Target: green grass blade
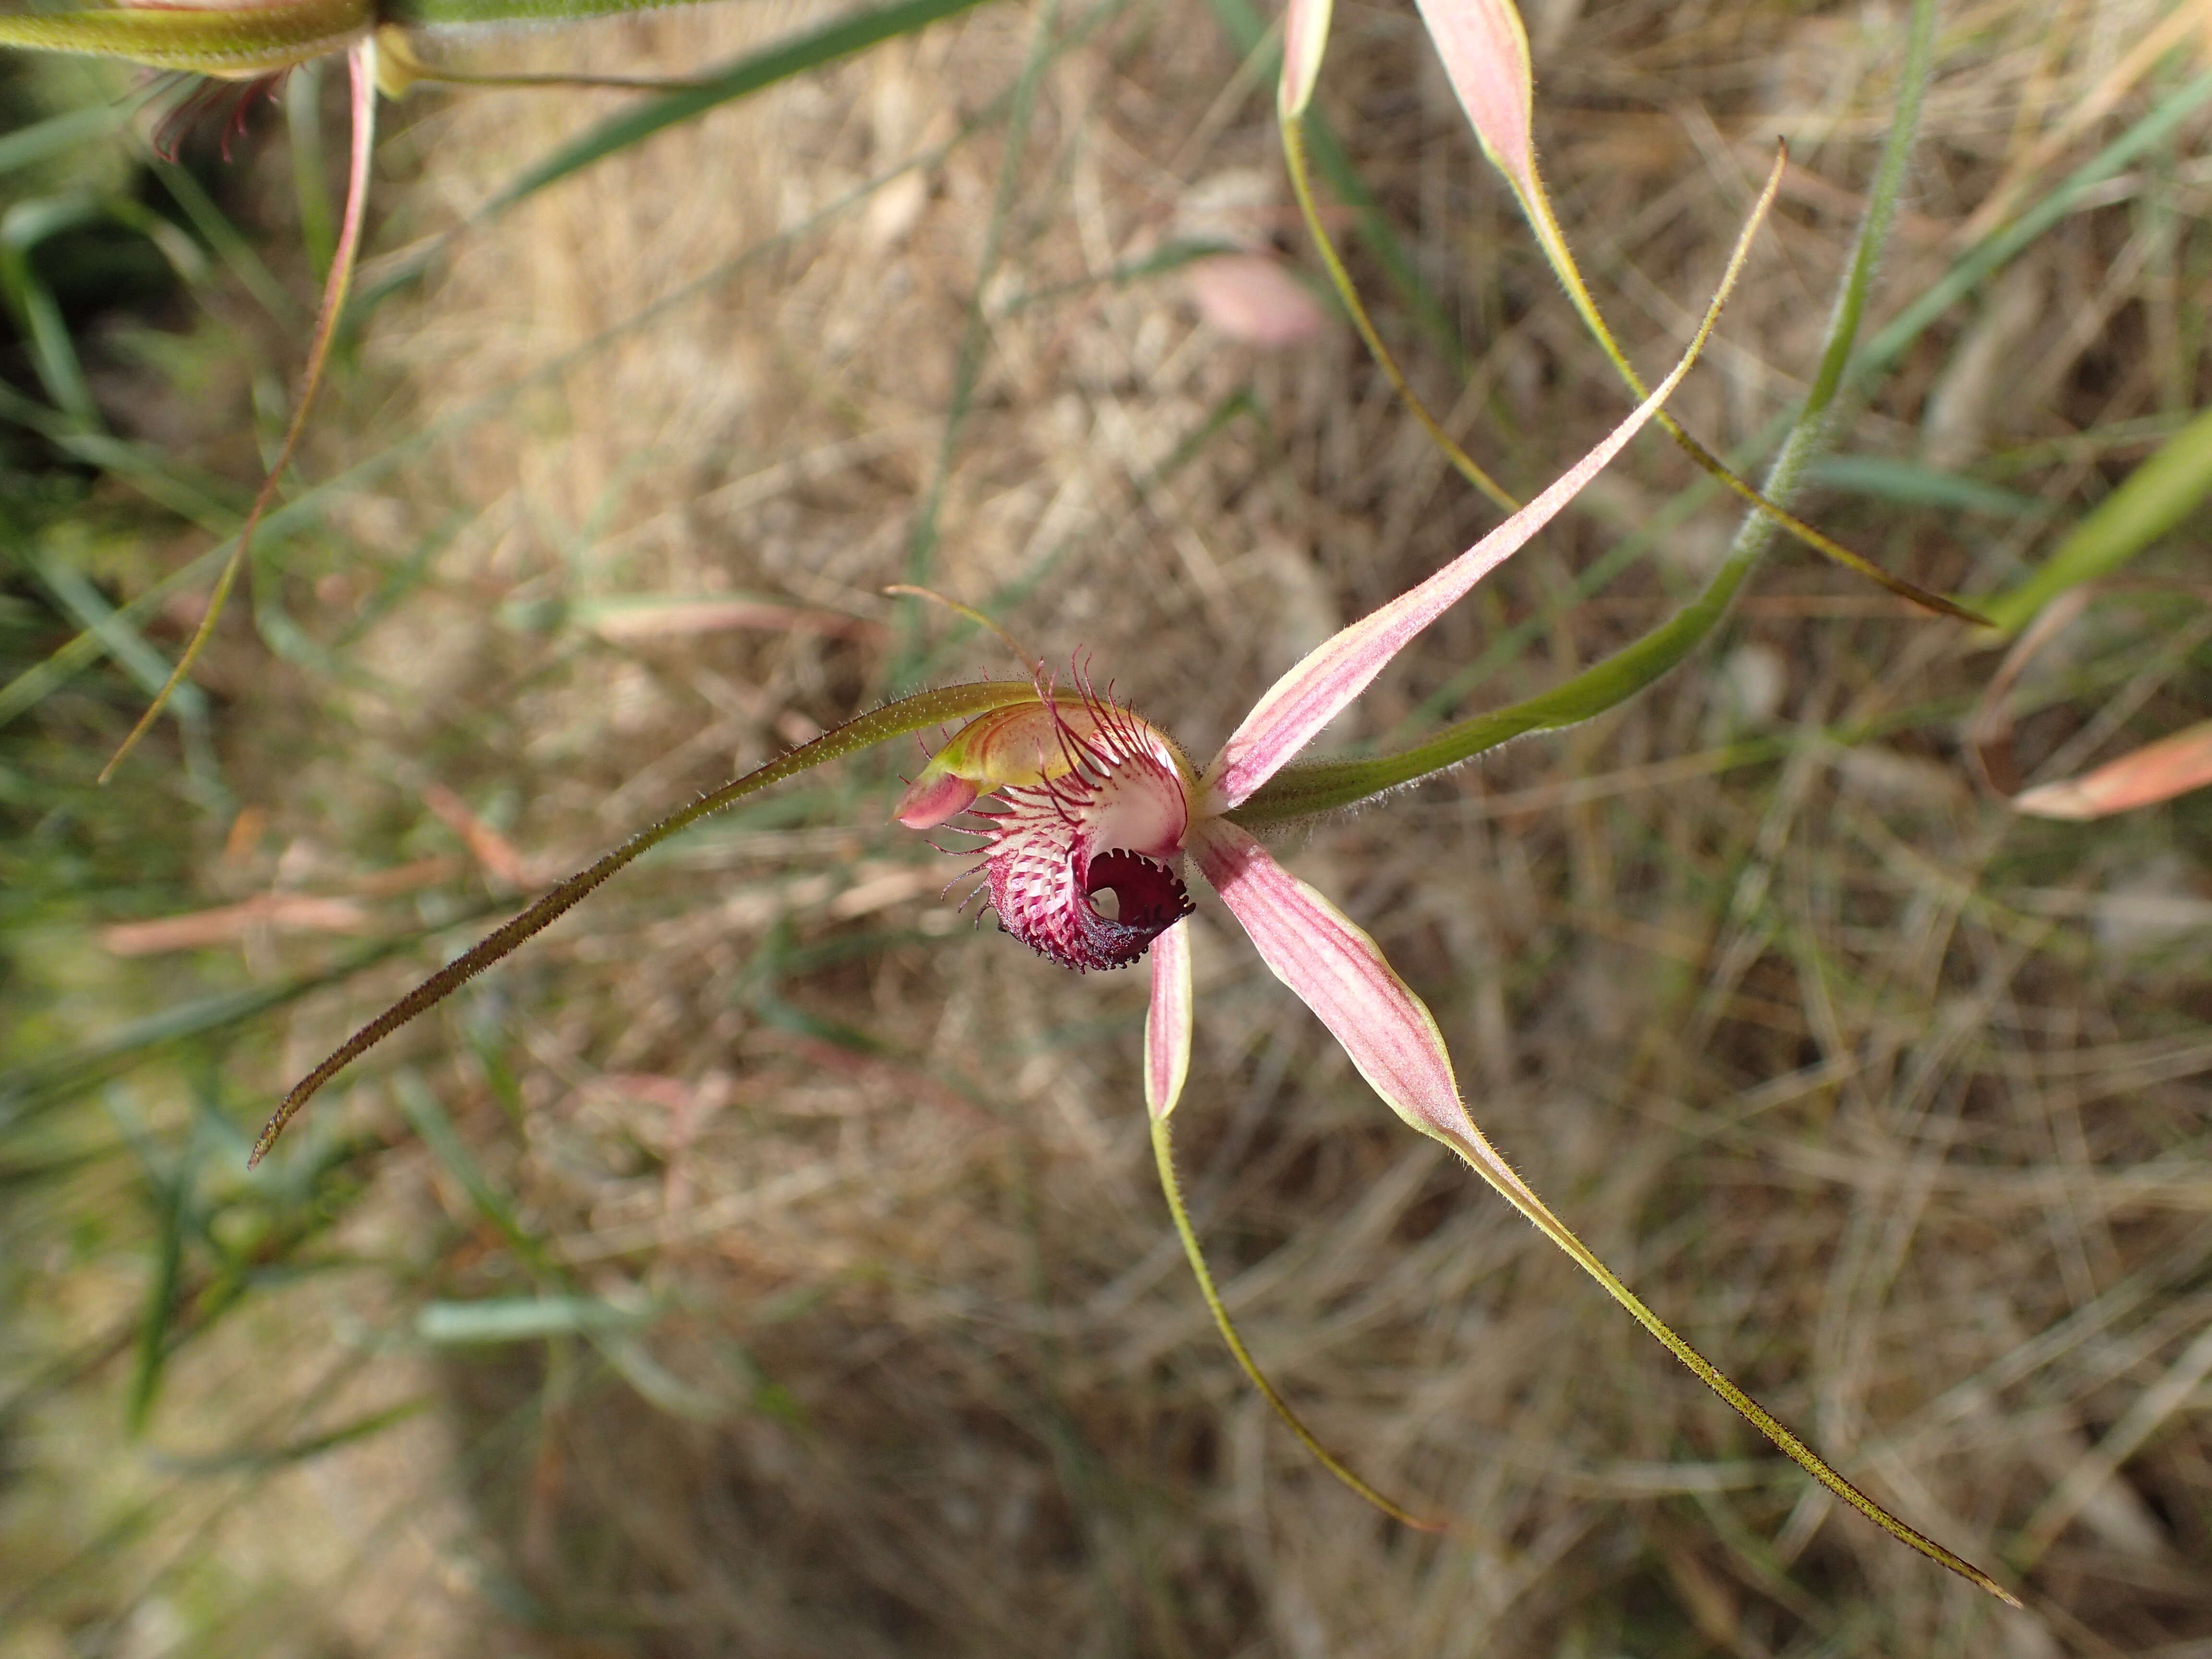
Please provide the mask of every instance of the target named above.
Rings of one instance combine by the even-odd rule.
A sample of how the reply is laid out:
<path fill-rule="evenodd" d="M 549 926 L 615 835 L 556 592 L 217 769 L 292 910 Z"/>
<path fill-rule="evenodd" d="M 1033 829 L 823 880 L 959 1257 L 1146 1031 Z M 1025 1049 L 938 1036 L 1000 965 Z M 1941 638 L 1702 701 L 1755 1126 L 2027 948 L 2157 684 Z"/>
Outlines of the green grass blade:
<path fill-rule="evenodd" d="M 2026 213 L 1990 235 L 1873 337 L 1863 356 L 1850 365 L 1852 380 L 1863 384 L 1889 368 L 1932 323 L 2077 208 L 2091 191 L 2174 135 L 2212 96 L 2212 70 L 2205 70 L 2181 86 Z"/>
<path fill-rule="evenodd" d="M 59 607 L 79 626 L 100 635 L 106 651 L 149 696 L 158 691 L 168 678 L 172 665 L 133 627 L 123 620 L 84 574 L 49 555 L 33 560 L 34 573 Z M 207 701 L 197 686 L 180 686 L 174 700 L 180 716 L 198 722 L 207 718 Z"/>
<path fill-rule="evenodd" d="M 5 1129 L 76 1097 L 104 1079 L 120 1074 L 181 1042 L 242 1026 L 318 990 L 339 982 L 418 942 L 422 934 L 410 933 L 349 954 L 326 969 L 270 985 L 195 999 L 123 1025 L 104 1038 L 0 1075 L 0 1129 Z"/>
<path fill-rule="evenodd" d="M 520 1258 L 538 1271 L 550 1271 L 550 1266 L 538 1239 L 528 1230 L 459 1137 L 442 1104 L 416 1068 L 403 1067 L 395 1077 L 394 1090 L 404 1117 L 434 1158 L 465 1192 L 480 1215 L 491 1224 Z"/>
<path fill-rule="evenodd" d="M 237 1473 L 264 1473 L 317 1458 L 329 1452 L 374 1437 L 384 1431 L 424 1413 L 439 1403 L 430 1396 L 417 1396 L 362 1415 L 328 1431 L 272 1445 L 246 1445 L 210 1455 L 189 1457 L 160 1456 L 155 1460 L 159 1467 L 188 1477 L 201 1478 Z"/>
<path fill-rule="evenodd" d="M 0 173 L 21 169 L 65 153 L 126 125 L 135 112 L 133 102 L 115 102 L 70 111 L 0 136 Z"/>
<path fill-rule="evenodd" d="M 88 197 L 39 198 L 15 204 L 0 218 L 0 290 L 27 333 L 33 365 L 52 402 L 79 430 L 97 432 L 103 428 L 69 330 L 50 286 L 36 270 L 32 255 L 40 242 L 102 216 L 100 206 Z"/>
<path fill-rule="evenodd" d="M 633 1329 L 651 1318 L 650 1310 L 621 1308 L 597 1296 L 568 1295 L 433 1301 L 422 1306 L 415 1315 L 415 1335 L 427 1343 L 440 1346 L 488 1346 L 545 1340 L 550 1337 Z"/>
<path fill-rule="evenodd" d="M 973 8 L 982 0 L 905 0 L 901 3 L 854 14 L 818 29 L 736 62 L 693 86 L 653 100 L 605 122 L 540 161 L 492 197 L 483 211 L 487 216 L 668 127 L 693 118 L 717 106 Z"/>
<path fill-rule="evenodd" d="M 187 1152 L 169 1172 L 147 1171 L 155 1213 L 156 1251 L 136 1343 L 125 1410 L 126 1434 L 134 1439 L 142 1436 L 150 1418 L 170 1348 L 169 1332 L 178 1304 L 185 1231 L 189 1208 L 190 1157 Z"/>
<path fill-rule="evenodd" d="M 1012 215 L 1036 88 L 1051 58 L 1059 18 L 1059 0 L 1046 0 L 1034 27 L 1009 108 L 1006 139 L 981 256 L 957 350 L 944 425 L 929 483 L 909 533 L 903 582 L 910 587 L 927 588 L 931 581 L 943 501 L 957 457 L 960 434 L 971 406 L 988 351 L 990 330 L 983 305 L 1003 253 L 1006 228 Z M 903 606 L 903 641 L 890 677 L 891 689 L 901 691 L 915 682 L 916 668 L 927 651 L 921 638 L 921 601 L 909 598 Z"/>
<path fill-rule="evenodd" d="M 301 235 L 316 276 L 325 276 L 336 248 L 338 214 L 332 201 L 325 173 L 325 155 L 321 125 L 322 62 L 301 64 L 285 82 L 284 101 L 294 195 L 300 220 Z"/>
<path fill-rule="evenodd" d="M 2041 500 L 1956 473 L 1939 471 L 1905 459 L 1865 454 L 1832 454 L 1818 458 L 1808 470 L 1806 480 L 1809 484 L 1902 507 L 1955 510 L 1997 518 L 2021 518 L 2039 515 L 2048 509 Z"/>
<path fill-rule="evenodd" d="M 2212 495 L 2212 409 L 2208 409 L 2165 442 L 2066 537 L 2027 579 L 1984 604 L 1983 610 L 1995 627 L 2008 634 L 2020 629 L 2056 596 L 2071 587 L 2106 576 L 2178 526 Z"/>
<path fill-rule="evenodd" d="M 151 163 L 153 172 L 194 229 L 241 285 L 270 315 L 289 327 L 301 319 L 301 308 L 272 273 L 258 252 L 187 169 L 157 157 Z"/>

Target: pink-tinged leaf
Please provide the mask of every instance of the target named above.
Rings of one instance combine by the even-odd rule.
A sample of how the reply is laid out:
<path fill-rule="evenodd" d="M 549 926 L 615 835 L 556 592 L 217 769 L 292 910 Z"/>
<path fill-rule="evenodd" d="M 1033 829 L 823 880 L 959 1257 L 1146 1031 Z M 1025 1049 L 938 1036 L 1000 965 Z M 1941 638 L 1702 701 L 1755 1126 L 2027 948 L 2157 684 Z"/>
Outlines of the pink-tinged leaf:
<path fill-rule="evenodd" d="M 1394 656 L 1481 580 L 1534 538 L 1625 447 L 1680 381 L 1694 356 L 1694 349 L 1626 421 L 1544 492 L 1434 575 L 1328 640 L 1283 676 L 1255 705 L 1207 771 L 1209 811 L 1218 813 L 1240 805 L 1294 757 L 1370 684 Z"/>
<path fill-rule="evenodd" d="M 97 938 L 104 949 L 120 957 L 137 957 L 231 945 L 262 931 L 358 934 L 376 932 L 377 921 L 367 908 L 354 900 L 298 893 L 261 894 L 237 903 L 178 916 L 115 925 L 101 929 Z"/>
<path fill-rule="evenodd" d="M 1257 253 L 1218 254 L 1193 262 L 1183 273 L 1187 289 L 1203 321 L 1235 341 L 1266 349 L 1280 349 L 1313 337 L 1322 329 L 1326 315 L 1313 295 L 1276 258 Z"/>
<path fill-rule="evenodd" d="M 1418 0 L 1419 9 L 1453 88 L 1487 155 L 1507 176 L 1525 200 L 1539 191 L 1534 164 L 1532 124 L 1533 82 L 1530 51 L 1525 30 L 1513 0 Z"/>
<path fill-rule="evenodd" d="M 1194 1005 L 1188 934 L 1190 924 L 1187 917 L 1160 934 L 1152 943 L 1151 995 L 1146 1026 L 1146 1096 L 1149 1115 L 1157 1123 L 1169 1116 L 1177 1103 L 1188 1074 L 1194 1018 Z"/>
<path fill-rule="evenodd" d="M 2013 799 L 2014 808 L 2026 814 L 2057 819 L 2088 820 L 2161 802 L 2212 783 L 2212 722 L 2207 720 L 2152 743 L 2081 775 L 2028 789 Z"/>
<path fill-rule="evenodd" d="M 1310 103 L 1316 86 L 1331 21 L 1332 0 L 1288 0 L 1285 14 L 1283 63 L 1279 90 L 1279 116 L 1285 121 L 1293 120 L 1301 116 Z"/>

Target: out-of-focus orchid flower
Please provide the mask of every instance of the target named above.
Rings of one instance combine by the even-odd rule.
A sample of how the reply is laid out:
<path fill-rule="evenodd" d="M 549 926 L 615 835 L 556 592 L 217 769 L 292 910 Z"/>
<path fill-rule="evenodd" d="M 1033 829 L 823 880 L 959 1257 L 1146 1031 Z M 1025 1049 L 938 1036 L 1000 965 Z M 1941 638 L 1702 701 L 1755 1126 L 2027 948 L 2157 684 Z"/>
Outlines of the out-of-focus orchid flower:
<path fill-rule="evenodd" d="M 1323 326 L 1326 313 L 1311 292 L 1273 254 L 1260 251 L 1212 254 L 1192 262 L 1182 273 L 1186 289 L 1203 322 L 1232 340 L 1263 349 L 1279 349 L 1312 338 Z"/>

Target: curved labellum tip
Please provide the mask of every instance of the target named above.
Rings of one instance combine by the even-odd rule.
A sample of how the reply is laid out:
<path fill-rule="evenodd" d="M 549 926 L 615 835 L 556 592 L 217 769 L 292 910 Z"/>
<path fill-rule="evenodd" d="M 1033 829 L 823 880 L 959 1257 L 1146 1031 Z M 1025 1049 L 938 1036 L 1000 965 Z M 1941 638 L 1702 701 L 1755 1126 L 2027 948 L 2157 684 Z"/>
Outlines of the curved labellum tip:
<path fill-rule="evenodd" d="M 924 830 L 941 826 L 966 811 L 979 797 L 976 783 L 947 772 L 926 771 L 908 787 L 894 810 L 893 820 L 907 829 Z"/>
<path fill-rule="evenodd" d="M 1079 842 L 1066 849 L 994 848 L 986 863 L 991 902 L 1008 931 L 1043 957 L 1079 971 L 1111 969 L 1131 965 L 1145 954 L 1155 939 L 1194 909 L 1186 885 L 1169 865 L 1123 848 L 1089 857 Z M 1111 893 L 1115 914 L 1109 916 L 1100 909 L 1101 896 Z"/>

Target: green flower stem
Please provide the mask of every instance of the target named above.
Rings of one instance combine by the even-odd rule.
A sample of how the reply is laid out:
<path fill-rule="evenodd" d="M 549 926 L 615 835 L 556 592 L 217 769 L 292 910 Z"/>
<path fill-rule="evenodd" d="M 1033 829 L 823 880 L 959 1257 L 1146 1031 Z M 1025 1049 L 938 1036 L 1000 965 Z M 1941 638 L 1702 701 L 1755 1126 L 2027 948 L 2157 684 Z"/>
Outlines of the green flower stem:
<path fill-rule="evenodd" d="M 234 549 L 222 570 L 200 623 L 169 678 L 99 775 L 104 784 L 152 726 L 179 686 L 184 684 L 210 638 L 240 573 L 247 565 L 255 532 L 273 503 L 301 435 L 319 386 L 359 258 L 365 222 L 375 128 L 376 48 L 374 36 L 365 35 L 353 40 L 349 52 L 352 132 L 346 204 L 326 274 L 323 297 L 305 368 L 302 386 L 276 453 L 240 529 Z"/>
<path fill-rule="evenodd" d="M 331 1078 L 386 1036 L 439 1002 L 468 980 L 505 957 L 651 848 L 710 813 L 816 766 L 927 727 L 963 720 L 1036 697 L 1035 687 L 1026 681 L 970 683 L 916 694 L 853 720 L 749 774 L 725 784 L 636 835 L 586 869 L 568 878 L 356 1032 L 290 1091 L 260 1133 L 249 1157 L 249 1168 L 259 1162 L 292 1118 Z"/>
<path fill-rule="evenodd" d="M 1711 634 L 1771 542 L 1778 521 L 1763 508 L 1747 516 L 1721 568 L 1691 604 L 1644 637 L 1536 697 L 1453 724 L 1419 745 L 1383 757 L 1287 767 L 1229 816 L 1247 829 L 1276 825 L 1349 806 L 1457 765 L 1521 734 L 1562 728 L 1594 717 L 1644 690 L 1679 664 Z M 1807 400 L 1766 477 L 1767 500 L 1786 501 L 1823 442 L 1827 416 L 1845 379 L 1874 274 L 1894 223 L 1898 199 L 1932 74 L 1936 0 L 1916 0 L 1908 33 L 1899 108 L 1881 156 L 1851 261 L 1837 296 L 1826 338 Z"/>
<path fill-rule="evenodd" d="M 1254 1387 L 1306 1449 L 1330 1473 L 1371 1505 L 1404 1524 L 1425 1531 L 1443 1531 L 1448 1523 L 1441 1520 L 1419 1516 L 1382 1494 L 1352 1470 L 1322 1444 L 1269 1382 L 1243 1344 L 1212 1278 L 1183 1199 L 1173 1161 L 1169 1118 L 1158 1116 L 1152 1121 L 1152 1139 L 1163 1191 L 1175 1226 L 1206 1306 L 1233 1357 Z"/>

